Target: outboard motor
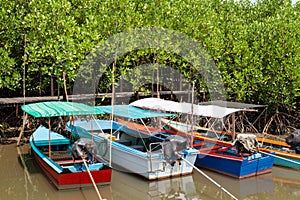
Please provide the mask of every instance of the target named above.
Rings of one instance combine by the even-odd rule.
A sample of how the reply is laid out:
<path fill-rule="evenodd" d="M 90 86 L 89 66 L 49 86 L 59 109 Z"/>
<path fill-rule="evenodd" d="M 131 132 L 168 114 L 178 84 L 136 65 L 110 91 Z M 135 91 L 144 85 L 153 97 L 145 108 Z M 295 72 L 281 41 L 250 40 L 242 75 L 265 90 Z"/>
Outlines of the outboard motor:
<path fill-rule="evenodd" d="M 91 139 L 85 138 L 81 138 L 74 142 L 74 143 L 72 147 L 72 155 L 74 159 L 80 159 L 94 153 L 95 149 L 95 144 Z"/>
<path fill-rule="evenodd" d="M 252 134 L 238 134 L 236 137 L 236 138 L 232 144 L 233 146 L 235 145 L 238 151 L 238 153 L 254 153 L 257 149 L 258 145 L 258 141 L 257 140 L 256 135 Z"/>
<path fill-rule="evenodd" d="M 289 144 L 292 148 L 293 149 L 295 150 L 297 154 L 300 154 L 300 129 L 297 129 L 296 131 L 292 133 L 287 137 L 286 138 L 285 140 L 287 144 Z"/>
<path fill-rule="evenodd" d="M 176 135 L 173 135 L 168 137 L 163 141 L 162 145 L 163 147 L 164 159 L 172 166 L 174 166 L 175 162 L 178 161 L 180 165 L 180 157 L 179 152 L 184 150 L 187 148 L 188 144 L 186 139 L 180 136 Z"/>

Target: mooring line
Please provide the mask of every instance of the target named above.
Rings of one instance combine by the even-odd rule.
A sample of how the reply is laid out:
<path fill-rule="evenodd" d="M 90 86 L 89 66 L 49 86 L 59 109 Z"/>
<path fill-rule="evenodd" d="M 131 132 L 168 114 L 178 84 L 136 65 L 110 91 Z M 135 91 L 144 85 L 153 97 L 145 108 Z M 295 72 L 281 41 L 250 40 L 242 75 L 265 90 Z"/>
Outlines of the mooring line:
<path fill-rule="evenodd" d="M 195 164 L 193 164 L 187 160 L 183 158 L 182 159 L 190 165 L 197 171 L 200 173 L 209 180 L 213 183 L 219 188 L 229 195 L 231 197 L 236 200 L 238 200 L 238 198 L 236 197 L 228 191 L 218 183 L 202 171 L 195 166 L 193 165 Z"/>

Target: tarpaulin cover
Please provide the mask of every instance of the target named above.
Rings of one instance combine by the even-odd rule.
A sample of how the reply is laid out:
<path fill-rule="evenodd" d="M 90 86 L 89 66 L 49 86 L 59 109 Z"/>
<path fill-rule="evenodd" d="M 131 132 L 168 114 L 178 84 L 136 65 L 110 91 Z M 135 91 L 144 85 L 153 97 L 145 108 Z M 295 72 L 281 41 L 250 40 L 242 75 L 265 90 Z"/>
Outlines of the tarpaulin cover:
<path fill-rule="evenodd" d="M 165 100 L 157 98 L 144 98 L 146 99 L 141 99 L 131 103 L 130 105 L 142 108 L 164 111 L 191 114 L 206 117 L 218 118 L 222 118 L 232 113 L 240 111 L 243 111 L 244 109 L 229 108 L 220 106 L 212 105 L 200 105 L 182 102 L 176 102 L 168 100 Z"/>

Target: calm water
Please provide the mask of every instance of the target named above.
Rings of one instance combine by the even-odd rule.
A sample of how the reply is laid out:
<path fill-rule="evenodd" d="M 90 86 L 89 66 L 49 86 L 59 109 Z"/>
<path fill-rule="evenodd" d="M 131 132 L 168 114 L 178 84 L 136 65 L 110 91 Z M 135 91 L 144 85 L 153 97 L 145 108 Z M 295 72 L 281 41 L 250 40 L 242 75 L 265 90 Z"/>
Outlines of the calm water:
<path fill-rule="evenodd" d="M 0 145 L 0 161 L 1 165 L 0 176 L 0 200 L 89 200 L 98 199 L 96 194 L 93 188 L 79 190 L 57 191 L 55 188 L 34 164 L 29 154 L 29 146 L 25 145 L 17 148 L 15 143 L 10 145 Z M 195 200 L 199 199 L 206 200 L 214 199 L 218 200 L 223 199 L 231 199 L 227 194 L 217 187 L 196 171 L 194 171 L 193 175 L 182 177 L 158 181 L 148 181 L 142 178 L 129 174 L 113 171 L 112 183 L 107 186 L 100 186 L 99 190 L 103 199 L 112 200 L 110 199 L 119 200 L 127 199 L 138 200 L 160 200 L 158 199 L 174 200 L 182 199 Z M 273 167 L 273 173 L 257 177 L 243 180 L 238 180 L 224 176 L 204 170 L 205 173 L 216 181 L 232 194 L 239 199 L 270 199 L 279 200 L 286 199 L 293 200 L 291 199 L 300 200 L 300 170 L 291 170 L 283 168 Z"/>

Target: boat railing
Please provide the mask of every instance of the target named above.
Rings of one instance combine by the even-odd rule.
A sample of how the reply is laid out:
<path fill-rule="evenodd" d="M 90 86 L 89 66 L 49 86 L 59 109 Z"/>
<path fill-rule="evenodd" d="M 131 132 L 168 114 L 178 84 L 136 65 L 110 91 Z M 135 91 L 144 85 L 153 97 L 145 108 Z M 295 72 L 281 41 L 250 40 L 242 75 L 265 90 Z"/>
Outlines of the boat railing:
<path fill-rule="evenodd" d="M 153 167 L 153 155 L 155 151 L 157 154 L 157 150 L 160 149 L 162 154 L 164 151 L 164 145 L 163 147 L 162 142 L 154 142 L 149 144 L 149 149 L 148 153 L 150 157 L 150 172 L 163 171 L 165 171 L 165 161 L 163 159 L 163 154 L 162 157 L 163 165 L 161 169 L 158 169 L 154 170 Z"/>

